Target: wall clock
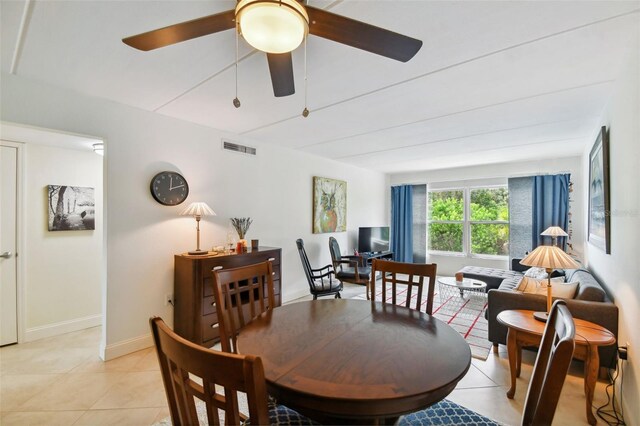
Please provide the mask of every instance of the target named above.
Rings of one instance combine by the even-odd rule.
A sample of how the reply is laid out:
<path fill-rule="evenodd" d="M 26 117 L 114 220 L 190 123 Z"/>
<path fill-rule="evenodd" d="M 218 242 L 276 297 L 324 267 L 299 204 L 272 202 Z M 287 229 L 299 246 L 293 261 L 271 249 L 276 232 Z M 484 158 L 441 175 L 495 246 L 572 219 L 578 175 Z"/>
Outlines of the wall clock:
<path fill-rule="evenodd" d="M 179 173 L 171 171 L 164 171 L 155 175 L 151 181 L 150 186 L 150 190 L 153 197 L 157 202 L 163 205 L 170 206 L 178 205 L 185 201 L 189 193 L 189 187 L 185 178 Z"/>

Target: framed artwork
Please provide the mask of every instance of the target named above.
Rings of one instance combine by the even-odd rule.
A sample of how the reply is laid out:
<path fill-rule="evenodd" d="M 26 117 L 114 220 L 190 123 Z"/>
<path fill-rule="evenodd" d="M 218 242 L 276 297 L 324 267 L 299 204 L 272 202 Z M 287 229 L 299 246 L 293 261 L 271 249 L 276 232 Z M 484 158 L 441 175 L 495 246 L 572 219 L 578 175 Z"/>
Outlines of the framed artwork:
<path fill-rule="evenodd" d="M 589 156 L 589 206 L 588 229 L 588 239 L 589 243 L 610 254 L 610 207 L 609 184 L 609 142 L 606 127 L 603 126 L 600 131 Z"/>
<path fill-rule="evenodd" d="M 62 185 L 48 185 L 48 231 L 62 231 L 95 230 L 95 211 L 94 188 L 90 187 L 64 186 Z"/>
<path fill-rule="evenodd" d="M 319 177 L 313 177 L 313 233 L 346 232 L 347 201 L 347 182 L 334 179 Z"/>

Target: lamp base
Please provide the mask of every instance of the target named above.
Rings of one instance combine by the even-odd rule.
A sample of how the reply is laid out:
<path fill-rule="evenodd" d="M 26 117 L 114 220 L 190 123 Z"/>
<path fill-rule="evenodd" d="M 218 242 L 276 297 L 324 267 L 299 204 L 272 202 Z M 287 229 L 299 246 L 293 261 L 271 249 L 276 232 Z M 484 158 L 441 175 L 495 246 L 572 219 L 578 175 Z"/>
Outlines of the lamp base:
<path fill-rule="evenodd" d="M 191 255 L 207 255 L 208 253 L 208 251 L 204 250 L 197 250 L 193 251 L 189 251 L 188 254 Z"/>
<path fill-rule="evenodd" d="M 542 322 L 547 322 L 548 318 L 548 313 L 546 312 L 534 312 L 533 316 L 534 318 L 535 319 Z"/>

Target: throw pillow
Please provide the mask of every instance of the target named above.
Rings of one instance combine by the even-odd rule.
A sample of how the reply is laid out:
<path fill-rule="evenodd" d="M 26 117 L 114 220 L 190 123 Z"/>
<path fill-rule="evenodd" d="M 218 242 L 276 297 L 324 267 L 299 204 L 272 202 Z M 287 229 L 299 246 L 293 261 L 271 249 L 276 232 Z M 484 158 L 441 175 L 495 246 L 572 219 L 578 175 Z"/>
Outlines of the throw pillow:
<path fill-rule="evenodd" d="M 521 292 L 525 293 L 540 294 L 546 294 L 547 278 L 542 279 L 538 279 L 524 276 L 515 290 Z M 553 291 L 553 283 L 563 283 L 565 278 L 559 277 L 557 278 L 552 278 L 551 281 Z M 541 287 L 542 289 L 542 293 L 538 292 Z"/>
<path fill-rule="evenodd" d="M 528 269 L 524 274 L 525 277 L 529 277 L 537 279 L 545 279 L 549 276 L 544 268 L 535 267 L 531 267 L 533 268 Z"/>
<path fill-rule="evenodd" d="M 552 297 L 567 299 L 573 299 L 577 291 L 578 286 L 580 282 L 563 283 L 565 282 L 559 283 L 554 283 L 552 278 Z M 546 287 L 545 290 L 545 294 L 546 294 Z"/>

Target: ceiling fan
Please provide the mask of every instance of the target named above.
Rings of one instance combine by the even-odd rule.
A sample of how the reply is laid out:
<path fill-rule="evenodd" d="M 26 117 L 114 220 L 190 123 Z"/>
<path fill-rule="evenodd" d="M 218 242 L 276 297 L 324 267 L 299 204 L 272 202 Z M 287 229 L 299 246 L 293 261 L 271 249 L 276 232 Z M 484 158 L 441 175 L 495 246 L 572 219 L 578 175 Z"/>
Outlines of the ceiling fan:
<path fill-rule="evenodd" d="M 266 53 L 275 97 L 289 96 L 295 93 L 291 51 L 295 50 L 309 33 L 317 36 L 396 60 L 406 62 L 412 58 L 422 46 L 422 41 L 381 28 L 310 6 L 303 4 L 296 0 L 240 0 L 234 9 L 124 38 L 123 43 L 140 50 L 148 51 L 207 35 L 235 28 L 251 46 Z"/>

